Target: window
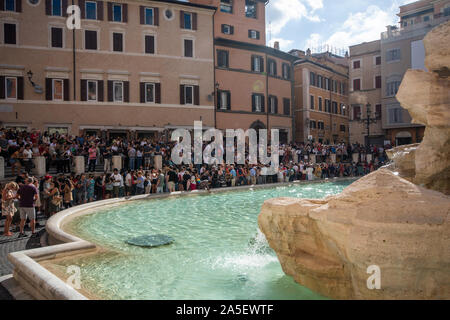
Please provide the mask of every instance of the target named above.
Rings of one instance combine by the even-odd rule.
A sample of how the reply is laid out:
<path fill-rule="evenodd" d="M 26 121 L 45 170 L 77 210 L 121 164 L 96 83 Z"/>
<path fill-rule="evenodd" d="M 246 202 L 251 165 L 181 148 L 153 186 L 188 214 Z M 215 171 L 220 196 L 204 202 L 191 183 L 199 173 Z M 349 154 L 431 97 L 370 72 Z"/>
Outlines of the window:
<path fill-rule="evenodd" d="M 184 39 L 184 57 L 193 57 L 193 40 L 188 39 Z"/>
<path fill-rule="evenodd" d="M 345 125 L 340 125 L 340 130 L 341 132 L 345 132 L 346 130 L 346 129 Z"/>
<path fill-rule="evenodd" d="M 332 102 L 332 113 L 337 114 L 338 112 L 338 106 L 337 102 L 333 101 Z"/>
<path fill-rule="evenodd" d="M 229 66 L 229 55 L 228 51 L 222 50 L 217 50 L 218 62 L 218 67 L 228 68 Z"/>
<path fill-rule="evenodd" d="M 315 73 L 311 72 L 310 73 L 310 85 L 315 86 L 316 82 L 315 81 Z"/>
<path fill-rule="evenodd" d="M 4 23 L 4 43 L 7 44 L 17 44 L 16 35 L 16 24 L 8 23 Z"/>
<path fill-rule="evenodd" d="M 376 114 L 374 115 L 376 115 L 376 119 L 380 120 L 382 117 L 382 106 L 381 104 L 377 104 L 375 107 Z"/>
<path fill-rule="evenodd" d="M 186 29 L 191 30 L 192 28 L 192 14 L 190 13 L 183 12 L 185 13 L 183 13 L 184 17 L 184 24 L 183 28 Z"/>
<path fill-rule="evenodd" d="M 53 79 L 53 100 L 60 101 L 62 101 L 64 97 L 64 93 L 63 95 L 64 89 L 64 81 L 60 79 Z"/>
<path fill-rule="evenodd" d="M 357 61 L 353 61 L 353 69 L 359 69 L 360 67 L 360 60 L 355 60 Z"/>
<path fill-rule="evenodd" d="M 233 8 L 232 1 L 234 0 L 221 0 L 220 3 L 220 11 L 223 12 L 227 13 L 231 13 L 233 12 Z"/>
<path fill-rule="evenodd" d="M 316 129 L 316 121 L 314 120 L 310 120 L 310 128 L 312 129 Z"/>
<path fill-rule="evenodd" d="M 282 66 L 282 75 L 283 79 L 289 80 L 290 78 L 290 68 L 289 64 L 285 63 L 283 63 Z"/>
<path fill-rule="evenodd" d="M 118 52 L 122 52 L 123 50 L 123 35 L 122 33 L 118 33 L 114 32 L 113 35 L 113 51 Z"/>
<path fill-rule="evenodd" d="M 330 100 L 326 99 L 325 100 L 325 112 L 330 112 L 331 107 L 330 106 Z"/>
<path fill-rule="evenodd" d="M 386 62 L 397 61 L 399 61 L 401 57 L 401 53 L 400 49 L 391 49 L 386 51 Z"/>
<path fill-rule="evenodd" d="M 264 59 L 263 57 L 254 55 L 254 56 L 251 57 L 251 70 L 255 72 L 263 72 L 264 66 Z"/>
<path fill-rule="evenodd" d="M 277 74 L 276 65 L 276 61 L 272 59 L 268 59 L 268 69 L 269 75 L 274 76 L 278 75 Z"/>
<path fill-rule="evenodd" d="M 247 17 L 256 19 L 257 17 L 257 5 L 255 0 L 245 0 L 245 16 Z"/>
<path fill-rule="evenodd" d="M 62 16 L 62 6 L 61 1 L 63 0 L 52 0 L 51 5 L 51 15 L 54 16 Z"/>
<path fill-rule="evenodd" d="M 329 79 L 328 78 L 324 78 L 324 88 L 325 90 L 329 90 Z"/>
<path fill-rule="evenodd" d="M 339 112 L 341 115 L 345 115 L 345 108 L 343 103 L 340 103 L 339 108 Z"/>
<path fill-rule="evenodd" d="M 5 98 L 8 99 L 17 99 L 17 78 L 15 77 L 6 77 L 5 80 Z"/>
<path fill-rule="evenodd" d="M 386 92 L 386 96 L 394 96 L 397 94 L 399 87 L 401 83 L 401 81 L 398 81 L 394 80 L 396 81 L 391 81 L 387 83 Z"/>
<path fill-rule="evenodd" d="M 402 109 L 400 108 L 391 108 L 393 109 L 389 109 L 389 123 L 402 123 Z"/>
<path fill-rule="evenodd" d="M 430 16 L 424 16 L 423 21 L 426 22 L 430 21 Z"/>
<path fill-rule="evenodd" d="M 318 121 L 317 124 L 317 128 L 320 130 L 324 130 L 324 122 L 322 121 Z"/>
<path fill-rule="evenodd" d="M 88 80 L 87 83 L 87 101 L 97 101 L 98 93 L 97 81 Z"/>
<path fill-rule="evenodd" d="M 97 3 L 93 1 L 87 1 L 85 6 L 86 8 L 86 13 L 85 15 L 86 19 L 95 20 L 97 19 Z"/>
<path fill-rule="evenodd" d="M 314 109 L 314 97 L 312 94 L 310 97 L 310 109 Z"/>
<path fill-rule="evenodd" d="M 93 30 L 85 30 L 85 49 L 90 50 L 97 50 L 97 31 Z"/>
<path fill-rule="evenodd" d="M 120 4 L 114 4 L 112 5 L 113 17 L 113 21 L 116 22 L 122 22 L 122 5 Z"/>
<path fill-rule="evenodd" d="M 375 87 L 376 89 L 381 88 L 381 76 L 376 76 L 375 79 Z"/>
<path fill-rule="evenodd" d="M 230 25 L 226 24 L 222 24 L 221 27 L 221 32 L 224 34 L 230 35 L 234 33 L 234 27 Z"/>
<path fill-rule="evenodd" d="M 184 86 L 184 90 L 185 104 L 193 104 L 193 86 Z"/>
<path fill-rule="evenodd" d="M 357 120 L 361 119 L 361 106 L 353 106 L 353 120 Z"/>
<path fill-rule="evenodd" d="M 153 83 L 145 83 L 145 102 L 147 103 L 151 102 L 155 102 L 155 84 Z"/>
<path fill-rule="evenodd" d="M 154 25 L 154 12 L 153 8 L 145 8 L 144 10 L 145 20 L 145 24 L 148 25 Z"/>
<path fill-rule="evenodd" d="M 317 87 L 322 88 L 323 88 L 323 77 L 319 75 L 317 75 Z"/>
<path fill-rule="evenodd" d="M 322 99 L 320 96 L 318 99 L 318 110 L 321 111 L 322 111 Z"/>
<path fill-rule="evenodd" d="M 255 112 L 264 112 L 264 95 L 260 94 L 252 94 L 252 111 Z"/>
<path fill-rule="evenodd" d="M 219 90 L 218 97 L 219 97 L 218 99 L 219 109 L 224 110 L 230 109 L 230 91 L 225 91 Z"/>
<path fill-rule="evenodd" d="M 277 97 L 275 96 L 269 96 L 269 109 L 270 113 L 275 114 L 279 113 L 278 112 L 277 103 Z"/>
<path fill-rule="evenodd" d="M 5 11 L 14 11 L 12 12 L 16 11 L 15 6 L 15 0 L 3 0 L 5 1 L 4 8 Z"/>
<path fill-rule="evenodd" d="M 124 101 L 123 96 L 124 91 L 123 88 L 123 82 L 121 81 L 114 81 L 113 84 L 113 101 L 116 102 L 122 102 Z"/>
<path fill-rule="evenodd" d="M 248 30 L 248 37 L 251 39 L 260 39 L 260 35 L 259 31 L 253 30 Z"/>
<path fill-rule="evenodd" d="M 444 9 L 444 16 L 450 16 L 450 7 L 448 7 Z"/>
<path fill-rule="evenodd" d="M 357 91 L 361 90 L 360 84 L 361 80 L 359 79 L 353 79 L 353 91 Z"/>
<path fill-rule="evenodd" d="M 145 53 L 150 54 L 154 54 L 155 52 L 155 37 L 152 35 L 145 35 Z"/>
<path fill-rule="evenodd" d="M 377 65 L 381 65 L 381 56 L 377 56 L 376 58 L 375 56 L 375 64 Z"/>
<path fill-rule="evenodd" d="M 290 115 L 290 99 L 288 98 L 283 98 L 283 111 L 284 115 Z"/>
<path fill-rule="evenodd" d="M 56 48 L 63 48 L 63 29 L 58 27 L 51 27 L 51 47 Z"/>

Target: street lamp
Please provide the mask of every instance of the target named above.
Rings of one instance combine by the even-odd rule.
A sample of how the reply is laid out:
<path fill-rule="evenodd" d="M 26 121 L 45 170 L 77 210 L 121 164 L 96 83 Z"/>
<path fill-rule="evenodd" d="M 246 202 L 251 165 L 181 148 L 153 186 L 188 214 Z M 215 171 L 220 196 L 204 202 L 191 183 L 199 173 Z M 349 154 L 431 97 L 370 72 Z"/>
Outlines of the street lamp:
<path fill-rule="evenodd" d="M 366 148 L 367 150 L 369 146 L 370 128 L 370 124 L 372 123 L 376 123 L 377 121 L 378 114 L 375 112 L 373 119 L 371 116 L 371 107 L 370 103 L 367 103 L 366 106 L 366 110 L 367 114 L 365 118 L 361 117 L 361 111 L 359 114 L 359 119 L 358 121 L 362 123 L 365 123 L 367 132 Z"/>

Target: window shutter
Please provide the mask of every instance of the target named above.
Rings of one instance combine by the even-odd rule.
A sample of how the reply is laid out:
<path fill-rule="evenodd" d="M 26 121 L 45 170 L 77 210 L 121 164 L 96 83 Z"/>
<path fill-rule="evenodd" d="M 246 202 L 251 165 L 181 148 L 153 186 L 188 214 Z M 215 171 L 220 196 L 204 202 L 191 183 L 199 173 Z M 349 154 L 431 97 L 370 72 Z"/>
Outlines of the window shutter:
<path fill-rule="evenodd" d="M 141 103 L 145 103 L 146 102 L 145 97 L 145 84 L 144 82 L 140 82 L 140 101 Z"/>
<path fill-rule="evenodd" d="M 122 16 L 123 14 L 122 18 L 122 22 L 127 23 L 128 21 L 128 4 L 124 3 L 123 5 L 122 3 L 122 11 L 123 9 Z"/>
<path fill-rule="evenodd" d="M 197 13 L 192 13 L 192 28 L 193 30 L 197 30 Z"/>
<path fill-rule="evenodd" d="M 184 88 L 185 87 L 184 85 L 180 85 L 180 103 L 181 105 L 185 104 Z"/>
<path fill-rule="evenodd" d="M 227 110 L 231 110 L 231 94 L 229 90 L 227 93 Z"/>
<path fill-rule="evenodd" d="M 221 26 L 221 32 L 224 33 L 225 33 L 225 26 L 223 23 Z"/>
<path fill-rule="evenodd" d="M 62 15 L 63 17 L 67 17 L 68 0 L 63 0 L 61 1 L 62 5 Z M 15 0 L 17 1 L 19 0 Z"/>
<path fill-rule="evenodd" d="M 112 21 L 112 4 L 113 3 L 109 2 L 107 4 L 107 9 L 108 21 Z"/>
<path fill-rule="evenodd" d="M 159 8 L 153 8 L 154 16 L 154 24 L 155 26 L 159 26 Z"/>
<path fill-rule="evenodd" d="M 272 96 L 268 96 L 268 107 L 269 113 L 272 112 L 271 97 Z"/>
<path fill-rule="evenodd" d="M 69 83 L 69 79 L 65 79 L 63 80 L 64 92 L 64 101 L 70 101 L 70 95 L 69 97 L 70 92 Z"/>
<path fill-rule="evenodd" d="M 230 26 L 230 34 L 234 34 L 234 26 Z"/>
<path fill-rule="evenodd" d="M 80 17 L 81 19 L 85 19 L 85 0 L 79 0 L 80 13 Z"/>
<path fill-rule="evenodd" d="M 200 105 L 199 88 L 198 84 L 197 86 L 196 84 L 194 87 L 194 104 L 196 105 Z"/>
<path fill-rule="evenodd" d="M 145 24 L 145 8 L 144 6 L 140 6 L 139 8 L 140 18 L 140 23 L 141 25 Z"/>
<path fill-rule="evenodd" d="M 123 81 L 124 98 L 124 102 L 129 102 L 130 98 L 129 97 L 129 81 Z"/>
<path fill-rule="evenodd" d="M 251 56 L 251 71 L 255 71 L 255 59 L 258 59 L 254 56 Z"/>
<path fill-rule="evenodd" d="M 160 104 L 161 102 L 161 84 L 159 83 L 155 83 L 155 103 L 156 103 Z"/>
<path fill-rule="evenodd" d="M 251 38 L 251 30 L 248 30 L 248 37 Z"/>
<path fill-rule="evenodd" d="M 252 94 L 252 112 L 255 112 L 256 110 L 256 105 L 255 96 L 256 95 Z"/>
<path fill-rule="evenodd" d="M 216 100 L 216 108 L 219 109 L 220 109 L 221 99 L 221 92 L 223 91 L 219 90 L 216 90 L 217 95 Z"/>
<path fill-rule="evenodd" d="M 52 93 L 53 89 L 52 86 L 53 82 L 52 84 L 52 79 L 50 78 L 46 78 L 46 100 L 52 100 L 53 96 L 52 98 Z"/>
<path fill-rule="evenodd" d="M 87 80 L 83 80 L 82 78 L 80 86 L 80 92 L 81 98 L 80 96 L 81 101 L 87 101 Z"/>
<path fill-rule="evenodd" d="M 184 11 L 180 10 L 180 28 L 182 28 L 183 30 L 184 26 Z"/>
<path fill-rule="evenodd" d="M 260 37 L 260 32 L 258 31 L 256 31 L 256 39 L 258 39 L 259 41 Z"/>
<path fill-rule="evenodd" d="M 15 0 L 15 6 L 16 12 L 22 12 L 22 0 Z M 67 7 L 67 0 L 65 0 L 66 2 L 66 9 Z"/>
<path fill-rule="evenodd" d="M 98 93 L 97 99 L 99 102 L 103 102 L 104 100 L 104 82 L 103 80 L 99 80 L 97 81 Z"/>
<path fill-rule="evenodd" d="M 23 77 L 17 77 L 17 99 L 22 100 L 24 99 L 24 81 Z"/>
<path fill-rule="evenodd" d="M 261 112 L 265 112 L 265 102 L 263 94 L 261 97 Z"/>
<path fill-rule="evenodd" d="M 264 58 L 260 57 L 259 60 L 260 58 L 260 68 L 261 72 L 264 72 Z"/>
<path fill-rule="evenodd" d="M 0 76 L 0 99 L 5 99 L 5 76 Z"/>
<path fill-rule="evenodd" d="M 51 15 L 51 0 L 45 0 L 45 9 L 46 15 Z M 3 3 L 3 1 L 0 2 L 1 3 Z"/>
<path fill-rule="evenodd" d="M 0 11 L 4 11 L 5 10 L 4 5 L 5 4 L 4 1 L 0 1 Z"/>
<path fill-rule="evenodd" d="M 99 21 L 103 21 L 104 20 L 103 11 L 103 1 L 97 1 L 97 18 Z"/>
<path fill-rule="evenodd" d="M 107 89 L 108 93 L 108 101 L 111 102 L 113 101 L 113 81 L 109 80 L 107 81 L 108 91 Z"/>
<path fill-rule="evenodd" d="M 275 114 L 278 114 L 278 99 L 279 98 L 275 97 Z"/>

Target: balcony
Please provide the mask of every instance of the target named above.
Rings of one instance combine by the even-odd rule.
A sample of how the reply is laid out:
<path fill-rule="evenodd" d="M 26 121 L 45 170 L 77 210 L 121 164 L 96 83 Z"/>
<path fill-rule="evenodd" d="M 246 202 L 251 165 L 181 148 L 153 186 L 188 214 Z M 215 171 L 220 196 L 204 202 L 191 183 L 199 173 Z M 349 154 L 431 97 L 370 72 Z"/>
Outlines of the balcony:
<path fill-rule="evenodd" d="M 381 41 L 399 40 L 403 38 L 408 38 L 424 32 L 428 32 L 432 28 L 446 21 L 450 20 L 450 16 L 444 16 L 442 13 L 434 15 L 433 19 L 429 21 L 424 21 L 403 27 L 388 26 L 388 31 L 382 32 L 381 35 Z"/>

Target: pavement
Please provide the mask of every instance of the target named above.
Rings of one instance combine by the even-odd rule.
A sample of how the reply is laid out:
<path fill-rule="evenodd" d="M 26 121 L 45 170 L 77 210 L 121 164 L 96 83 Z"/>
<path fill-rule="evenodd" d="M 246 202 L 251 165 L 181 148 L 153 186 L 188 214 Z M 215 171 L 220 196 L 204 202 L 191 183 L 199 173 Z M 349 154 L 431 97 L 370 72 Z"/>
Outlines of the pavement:
<path fill-rule="evenodd" d="M 41 247 L 41 236 L 43 236 L 45 232 L 46 217 L 38 213 L 37 220 L 38 225 L 36 228 L 36 234 L 32 236 L 31 231 L 28 225 L 25 226 L 24 231 L 26 236 L 19 238 L 19 231 L 15 232 L 16 227 L 12 227 L 14 235 L 9 237 L 3 235 L 3 230 L 5 221 L 4 217 L 1 218 L 0 223 L 0 277 L 8 275 L 13 272 L 13 265 L 9 262 L 7 257 L 8 253 Z M 12 300 L 13 298 L 0 282 L 0 300 Z"/>

